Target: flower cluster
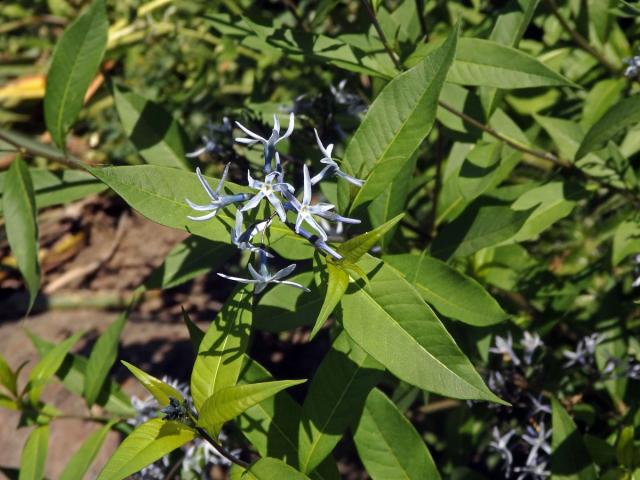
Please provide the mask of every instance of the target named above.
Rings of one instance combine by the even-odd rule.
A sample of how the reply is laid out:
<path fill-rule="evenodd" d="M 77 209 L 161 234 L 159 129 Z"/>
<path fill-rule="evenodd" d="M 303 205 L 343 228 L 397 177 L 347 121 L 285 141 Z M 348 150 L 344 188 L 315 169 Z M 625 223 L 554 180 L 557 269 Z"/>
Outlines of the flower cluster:
<path fill-rule="evenodd" d="M 128 420 L 129 425 L 136 427 L 154 418 L 161 417 L 167 420 L 173 420 L 184 421 L 191 404 L 190 390 L 188 385 L 171 378 L 164 376 L 162 381 L 179 391 L 185 400 L 181 402 L 174 398 L 170 398 L 170 404 L 163 409 L 152 395 L 141 399 L 136 396 L 131 396 L 131 402 L 136 412 L 135 416 Z M 198 438 L 182 447 L 181 472 L 180 478 L 189 479 L 204 478 L 208 467 L 215 465 L 220 465 L 226 467 L 230 465 L 229 460 L 218 452 L 212 445 L 200 438 Z M 165 479 L 171 467 L 171 457 L 167 455 L 144 468 L 133 477 L 138 480 Z M 224 445 L 229 442 L 224 430 L 219 435 L 217 441 Z M 240 450 L 232 450 L 231 453 L 235 456 L 241 454 Z"/>
<path fill-rule="evenodd" d="M 518 480 L 531 479 L 538 480 L 548 478 L 550 473 L 547 467 L 549 462 L 551 448 L 549 442 L 551 432 L 547 427 L 551 413 L 549 404 L 540 393 L 531 394 L 532 387 L 526 379 L 538 370 L 538 360 L 544 347 L 544 343 L 538 334 L 525 331 L 518 345 L 514 345 L 513 339 L 510 333 L 504 337 L 498 336 L 494 337 L 494 346 L 488 350 L 499 356 L 501 368 L 489 371 L 488 384 L 492 390 L 512 404 L 513 408 L 505 418 L 511 419 L 515 416 L 523 418 L 519 425 L 527 424 L 526 429 L 514 427 L 508 422 L 501 422 L 493 427 L 488 448 L 499 454 L 502 468 L 505 478 L 513 478 Z"/>
<path fill-rule="evenodd" d="M 636 79 L 640 77 L 640 55 L 637 55 L 631 58 L 625 59 L 624 58 L 624 62 L 629 66 L 625 70 L 624 74 L 626 78 L 632 79 Z"/>
<path fill-rule="evenodd" d="M 341 259 L 340 255 L 327 244 L 328 236 L 325 225 L 327 221 L 341 225 L 347 223 L 358 224 L 361 220 L 344 217 L 334 212 L 335 206 L 328 203 L 313 203 L 312 187 L 328 178 L 339 177 L 360 188 L 364 182 L 344 172 L 332 156 L 333 144 L 324 145 L 314 128 L 315 138 L 322 156 L 320 161 L 324 166 L 318 174 L 312 176 L 306 164 L 302 168 L 303 177 L 302 196 L 300 200 L 293 185 L 286 181 L 280 155 L 276 148 L 278 143 L 292 135 L 296 116 L 291 112 L 287 131 L 281 135 L 278 117 L 274 114 L 274 125 L 270 136 L 266 138 L 250 130 L 240 123 L 235 121 L 237 126 L 247 136 L 236 138 L 237 142 L 249 146 L 261 143 L 264 155 L 263 179 L 255 179 L 249 170 L 247 174 L 247 185 L 255 193 L 225 194 L 223 188 L 229 169 L 229 163 L 225 167 L 222 177 L 215 190 L 208 184 L 198 167 L 196 174 L 209 200 L 208 204 L 198 204 L 187 198 L 186 202 L 194 211 L 207 213 L 199 216 L 187 216 L 192 221 L 206 221 L 215 217 L 220 210 L 232 205 L 236 205 L 235 222 L 230 231 L 231 242 L 239 249 L 254 254 L 256 265 L 248 264 L 250 278 L 235 277 L 219 273 L 221 277 L 238 282 L 254 285 L 254 293 L 258 294 L 271 284 L 283 284 L 306 290 L 304 286 L 284 279 L 294 271 L 296 265 L 292 264 L 274 273 L 269 268 L 268 259 L 274 257 L 264 246 L 265 232 L 276 217 L 298 235 L 312 243 L 318 249 L 336 259 Z M 244 214 L 266 202 L 274 214 L 245 228 Z M 289 223 L 286 212 L 292 212 L 296 217 L 295 222 Z M 207 144 L 193 154 L 209 151 Z M 259 234 L 261 238 L 259 246 L 254 240 Z"/>

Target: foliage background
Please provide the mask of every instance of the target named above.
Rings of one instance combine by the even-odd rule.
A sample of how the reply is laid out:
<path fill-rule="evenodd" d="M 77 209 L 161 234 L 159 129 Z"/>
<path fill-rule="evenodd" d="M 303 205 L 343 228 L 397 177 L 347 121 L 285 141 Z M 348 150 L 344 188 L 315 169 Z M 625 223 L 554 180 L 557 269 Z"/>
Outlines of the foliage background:
<path fill-rule="evenodd" d="M 439 105 L 433 130 L 400 170 L 382 179 L 393 182 L 356 212 L 366 222 L 350 236 L 380 225 L 405 210 L 405 217 L 379 244 L 387 262 L 408 274 L 415 268 L 415 284 L 485 380 L 512 408 L 442 398 L 385 374 L 379 385 L 416 428 L 444 478 L 498 478 L 505 475 L 500 455 L 489 447 L 492 426 L 522 436 L 529 425 L 538 431 L 541 417 L 553 428 L 553 453 L 577 424 L 579 438 L 561 458 L 587 458 L 567 467 L 551 458 L 552 473 L 561 478 L 630 478 L 638 467 L 634 428 L 639 423 L 637 394 L 638 314 L 633 283 L 638 273 L 637 165 L 640 148 L 638 78 L 626 78 L 624 60 L 637 54 L 638 5 L 619 1 L 519 1 L 505 2 L 373 2 L 382 30 L 403 68 L 413 67 L 459 24 L 462 32 L 455 61 L 439 100 L 503 135 L 500 139 Z M 68 153 L 91 165 L 138 165 L 156 162 L 190 170 L 196 163 L 183 155 L 199 147 L 209 121 L 218 126 L 226 115 L 264 133 L 270 129 L 271 115 L 295 108 L 297 131 L 282 153 L 291 167 L 316 160 L 313 126 L 346 158 L 349 142 L 371 104 L 397 72 L 362 2 L 201 2 L 157 0 L 150 2 L 107 2 L 109 25 L 107 48 L 98 75 L 90 79 L 87 97 L 66 140 Z M 72 189 L 69 182 L 39 190 L 48 180 L 33 175 L 40 233 L 41 295 L 30 299 L 16 268 L 19 255 L 2 236 L 3 328 L 18 328 L 31 300 L 36 300 L 29 327 L 56 321 L 50 312 L 69 307 L 79 324 L 94 313 L 83 308 L 125 309 L 135 289 L 146 283 L 146 292 L 126 328 L 156 316 L 168 324 L 180 322 L 180 304 L 197 320 L 210 320 L 233 289 L 213 274 L 225 263 L 230 272 L 241 259 L 229 249 L 206 253 L 207 267 L 200 260 L 174 273 L 163 261 L 168 249 L 185 238 L 146 223 L 103 184 L 83 177 Z M 7 170 L 16 158 L 14 142 L 27 147 L 27 165 L 69 175 L 70 169 L 49 150 L 33 156 L 34 144 L 55 144 L 45 126 L 45 78 L 62 32 L 86 5 L 82 2 L 51 0 L 47 2 L 4 2 L 0 8 L 0 121 L 4 142 L 0 164 Z M 296 294 L 275 290 L 264 296 L 253 319 L 256 330 L 250 353 L 278 378 L 312 378 L 336 333 L 334 322 L 308 343 L 319 305 L 308 305 Z M 229 136 L 219 136 L 220 150 L 198 159 L 205 172 L 218 179 L 224 163 L 232 161 L 231 179 L 239 183 L 247 166 L 260 166 L 260 151 L 234 147 Z M 474 62 L 495 58 L 464 38 L 480 38 L 515 47 L 538 60 L 534 68 L 505 56 L 512 70 L 473 67 Z M 522 360 L 524 331 L 539 334 L 545 344 L 526 366 L 489 351 L 498 337 L 514 339 L 515 356 Z M 143 330 L 134 350 L 123 349 L 119 357 L 134 362 L 172 345 L 178 329 L 174 325 L 160 342 Z M 365 468 L 350 433 L 346 433 L 334 454 L 344 476 L 361 477 Z M 153 372 L 188 379 L 193 355 L 184 341 Z M 429 264 L 432 255 L 475 281 L 498 302 L 494 305 L 481 290 L 475 298 L 444 270 L 445 281 L 435 280 L 440 263 Z M 591 334 L 599 335 L 593 355 L 568 367 L 567 355 Z M 304 41 L 309 31 L 342 41 L 341 46 L 320 51 Z M 553 403 L 553 420 L 533 412 L 529 394 Z M 96 331 L 75 348 L 88 357 L 95 338 L 108 325 L 99 322 L 85 324 Z M 344 209 L 344 190 L 321 192 Z M 526 442 L 519 441 L 512 451 L 521 460 L 528 455 Z M 111 372 L 119 383 L 128 374 L 118 363 Z M 497 371 L 507 380 L 503 388 L 491 384 Z M 308 387 L 295 387 L 292 396 L 303 401 Z M 3 198 L 8 192 L 7 171 L 0 186 Z M 8 357 L 14 370 L 24 356 Z M 18 467 L 16 454 L 2 463 Z M 144 242 L 159 250 L 144 255 Z M 30 343 L 23 333 L 18 342 L 12 348 Z M 113 236 L 114 242 L 98 242 L 100 235 Z M 424 273 L 416 266 L 419 253 L 423 258 Z M 78 331 L 74 324 L 64 324 L 70 334 Z"/>

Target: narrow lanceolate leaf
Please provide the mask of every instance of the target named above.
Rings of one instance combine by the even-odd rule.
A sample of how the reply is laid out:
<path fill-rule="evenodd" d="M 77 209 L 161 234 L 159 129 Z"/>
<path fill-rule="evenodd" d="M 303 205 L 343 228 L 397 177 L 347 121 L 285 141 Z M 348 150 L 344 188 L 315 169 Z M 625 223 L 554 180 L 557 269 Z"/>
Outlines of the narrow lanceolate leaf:
<path fill-rule="evenodd" d="M 87 359 L 82 356 L 68 353 L 65 357 L 63 362 L 56 372 L 56 376 L 62 381 L 65 388 L 71 392 L 80 396 L 83 394 L 85 382 Z M 130 397 L 123 392 L 117 383 L 107 378 L 103 389 L 97 399 L 96 403 L 103 407 L 107 411 L 116 415 L 123 416 L 128 416 L 132 415 L 136 412 L 131 405 Z M 31 333 L 27 332 L 30 339 L 41 356 L 45 355 L 50 351 L 56 347 L 56 345 L 45 341 Z"/>
<path fill-rule="evenodd" d="M 553 478 L 568 480 L 594 480 L 598 477 L 588 452 L 574 422 L 557 399 L 552 398 L 552 427 L 553 425 L 551 467 Z"/>
<path fill-rule="evenodd" d="M 629 255 L 637 253 L 640 249 L 640 223 L 636 221 L 626 221 L 618 225 L 613 236 L 613 242 L 611 260 L 612 265 L 615 266 L 620 263 L 623 259 Z"/>
<path fill-rule="evenodd" d="M 107 187 L 88 173 L 80 170 L 66 170 L 55 172 L 43 169 L 32 168 L 28 169 L 32 180 L 35 199 L 35 205 L 38 210 L 48 206 L 64 204 L 104 191 Z M 0 199 L 1 199 L 5 190 L 6 179 L 8 172 L 0 172 Z M 0 201 L 0 215 L 2 215 L 2 202 Z"/>
<path fill-rule="evenodd" d="M 144 423 L 127 436 L 109 460 L 99 475 L 97 480 L 121 480 L 131 475 L 195 438 L 197 434 L 194 430 L 181 423 L 173 421 L 167 421 L 157 418 Z"/>
<path fill-rule="evenodd" d="M 347 272 L 334 263 L 330 261 L 326 263 L 327 277 L 327 287 L 325 297 L 315 323 L 310 334 L 310 339 L 313 339 L 333 311 L 339 303 L 342 297 L 346 291 L 349 283 L 349 276 Z"/>
<path fill-rule="evenodd" d="M 425 250 L 421 255 L 405 254 L 385 256 L 384 261 L 410 282 L 428 303 L 442 314 L 468 324 L 481 327 L 495 324 L 506 320 L 507 316 L 498 303 L 479 283 L 440 260 L 428 256 Z"/>
<path fill-rule="evenodd" d="M 338 251 L 343 257 L 344 261 L 351 263 L 356 263 L 372 248 L 379 242 L 381 238 L 403 218 L 404 213 L 391 219 L 382 225 L 370 231 L 348 240 L 339 246 Z"/>
<path fill-rule="evenodd" d="M 65 136 L 75 120 L 82 106 L 85 94 L 99 67 L 106 48 L 107 41 L 108 23 L 104 0 L 94 0 L 90 7 L 67 28 L 55 48 L 50 69 L 48 74 L 44 102 L 44 111 L 47 128 L 57 146 L 65 150 Z"/>
<path fill-rule="evenodd" d="M 515 236 L 531 214 L 532 209 L 519 211 L 512 210 L 509 206 L 485 199 L 481 197 L 472 204 L 458 217 L 443 228 L 432 243 L 430 252 L 433 256 L 446 260 L 453 258 L 466 256 L 484 248 L 501 243 Z"/>
<path fill-rule="evenodd" d="M 17 377 L 15 372 L 11 369 L 6 361 L 2 355 L 0 355 L 0 385 L 3 385 L 9 392 L 15 396 L 19 395 L 18 394 L 17 389 Z"/>
<path fill-rule="evenodd" d="M 409 421 L 389 398 L 378 389 L 373 389 L 366 400 L 365 407 L 354 434 L 354 441 L 360 457 L 367 471 L 373 480 L 382 480 L 394 478 L 412 480 L 432 479 L 437 480 L 440 476 L 428 449 L 420 435 Z"/>
<path fill-rule="evenodd" d="M 44 472 L 46 461 L 48 447 L 49 431 L 49 426 L 46 425 L 38 427 L 31 431 L 22 450 L 20 466 L 19 480 L 42 480 L 44 477 Z"/>
<path fill-rule="evenodd" d="M 205 204 L 210 201 L 194 173 L 167 167 L 152 165 L 88 168 L 91 174 L 106 184 L 125 200 L 129 205 L 151 220 L 163 225 L 184 230 L 190 233 L 215 241 L 229 243 L 229 230 L 234 223 L 234 219 L 222 210 L 211 220 L 204 222 L 191 221 L 187 216 L 196 214 L 187 204 L 184 198 L 188 198 L 195 203 Z M 271 246 L 282 245 L 285 250 L 292 243 L 308 245 L 307 241 L 296 235 L 287 227 L 274 222 L 270 228 Z M 230 182 L 225 182 L 224 189 L 227 193 L 249 192 L 247 188 L 241 187 Z M 215 189 L 218 183 L 217 179 L 206 177 L 211 188 Z"/>
<path fill-rule="evenodd" d="M 191 377 L 191 391 L 195 408 L 199 411 L 205 400 L 219 390 L 235 385 L 240 374 L 243 360 L 243 354 L 246 350 L 250 334 L 252 319 L 251 294 L 246 288 L 237 288 L 235 292 L 230 298 L 211 324 L 200 344 Z"/>
<path fill-rule="evenodd" d="M 575 155 L 576 160 L 595 150 L 604 147 L 607 142 L 615 137 L 619 132 L 640 122 L 640 95 L 635 95 L 624 99 L 617 103 L 606 112 L 589 130 Z"/>
<path fill-rule="evenodd" d="M 138 94 L 122 88 L 114 87 L 114 94 L 115 104 L 122 124 L 127 135 L 143 158 L 150 164 L 181 168 L 191 169 L 192 165 L 185 153 L 185 145 L 187 145 L 187 136 L 178 122 L 173 118 L 171 114 L 159 105 Z"/>
<path fill-rule="evenodd" d="M 516 49 L 492 41 L 475 38 L 459 38 L 455 61 L 451 67 L 447 76 L 447 81 L 463 85 L 478 85 L 506 89 L 515 89 L 548 86 L 576 86 L 569 80 L 555 72 L 533 57 Z"/>
<path fill-rule="evenodd" d="M 309 473 L 319 465 L 331 452 L 349 426 L 353 425 L 362 410 L 367 395 L 379 380 L 383 371 L 383 367 L 350 339 L 344 330 L 334 341 L 331 349 L 324 358 L 313 379 L 303 406 L 303 412 L 299 435 L 299 467 L 302 472 Z"/>
<path fill-rule="evenodd" d="M 83 334 L 83 332 L 78 332 L 56 346 L 43 356 L 30 373 L 28 379 L 28 393 L 30 401 L 34 404 L 37 403 L 46 383 L 47 383 L 60 367 L 69 351 Z"/>
<path fill-rule="evenodd" d="M 201 342 L 205 335 L 205 332 L 198 327 L 191 319 L 187 312 L 185 310 L 182 306 L 182 317 L 184 322 L 188 329 L 191 342 L 196 354 L 198 353 Z"/>
<path fill-rule="evenodd" d="M 285 480 L 308 480 L 308 477 L 280 460 L 275 458 L 265 457 L 252 464 L 248 471 L 243 474 L 241 478 L 244 480 Z"/>
<path fill-rule="evenodd" d="M 38 230 L 36 218 L 36 210 L 34 192 L 31 178 L 27 167 L 23 160 L 18 156 L 13 161 L 7 173 L 2 199 L 7 239 L 20 271 L 24 279 L 29 292 L 29 311 L 36 298 L 40 283 L 40 269 L 38 261 Z"/>
<path fill-rule="evenodd" d="M 131 364 L 123 360 L 122 363 L 130 371 L 155 398 L 161 407 L 168 406 L 171 397 L 179 401 L 183 399 L 183 397 L 181 393 L 173 387 L 151 375 L 150 375 Z"/>
<path fill-rule="evenodd" d="M 107 424 L 90 435 L 73 455 L 60 475 L 59 480 L 78 480 L 83 478 L 99 452 L 113 424 Z"/>
<path fill-rule="evenodd" d="M 394 78 L 382 91 L 372 104 L 360 126 L 347 147 L 342 167 L 346 171 L 353 174 L 358 178 L 367 178 L 366 183 L 358 192 L 352 205 L 352 210 L 374 199 L 382 192 L 401 170 L 408 158 L 412 156 L 432 128 L 435 118 L 438 97 L 455 52 L 458 32 L 456 27 L 441 47 L 427 55 L 418 65 Z M 345 210 L 349 204 L 350 188 L 345 182 L 339 182 L 339 205 L 341 210 Z"/>
<path fill-rule="evenodd" d="M 587 196 L 587 192 L 578 184 L 566 182 L 550 182 L 544 185 L 532 188 L 517 199 L 511 206 L 511 210 L 520 211 L 533 209 L 531 213 L 514 238 L 515 242 L 520 242 L 533 239 L 557 221 L 567 216 L 572 212 L 577 201 Z"/>
<path fill-rule="evenodd" d="M 236 419 L 241 432 L 262 457 L 270 456 L 279 458 L 296 468 L 298 467 L 298 434 L 302 410 L 300 405 L 288 395 L 286 391 L 282 391 L 250 408 Z M 244 383 L 264 382 L 274 380 L 269 372 L 257 362 L 245 356 L 245 363 L 240 381 Z M 327 457 L 317 469 L 309 475 L 312 479 L 321 480 L 336 480 L 340 478 L 335 462 L 332 457 Z"/>
<path fill-rule="evenodd" d="M 93 405 L 102 389 L 108 374 L 116 360 L 120 335 L 128 317 L 128 310 L 120 315 L 118 319 L 112 324 L 107 329 L 98 339 L 90 354 L 87 364 L 84 391 L 84 397 L 88 406 Z"/>
<path fill-rule="evenodd" d="M 418 293 L 397 271 L 371 256 L 366 256 L 358 264 L 367 272 L 371 286 L 365 287 L 363 282 L 352 283 L 342 300 L 343 316 L 343 325 L 349 336 L 369 354 L 400 379 L 414 386 L 446 396 L 463 399 L 479 399 L 504 403 L 488 389 L 468 359 L 460 349 L 435 314 Z"/>
<path fill-rule="evenodd" d="M 307 380 L 285 380 L 281 381 L 264 382 L 253 384 L 230 386 L 217 391 L 204 402 L 200 410 L 199 425 L 205 428 L 212 436 L 217 437 L 220 429 L 225 422 L 233 419 L 251 407 L 255 405 L 285 389 L 305 382 Z"/>
<path fill-rule="evenodd" d="M 512 47 L 517 47 L 531 21 L 539 0 L 511 0 L 501 12 L 496 21 L 490 35 L 489 39 L 500 44 Z M 502 98 L 504 93 L 494 88 L 488 87 L 480 89 L 480 98 L 488 117 L 494 112 Z"/>

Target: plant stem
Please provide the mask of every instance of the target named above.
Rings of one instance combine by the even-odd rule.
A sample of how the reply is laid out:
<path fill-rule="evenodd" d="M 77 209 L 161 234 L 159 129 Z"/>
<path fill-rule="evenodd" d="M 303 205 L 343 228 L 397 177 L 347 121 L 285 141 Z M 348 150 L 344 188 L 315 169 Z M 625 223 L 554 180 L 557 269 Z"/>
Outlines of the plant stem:
<path fill-rule="evenodd" d="M 608 61 L 604 55 L 590 44 L 588 40 L 586 39 L 570 25 L 560 12 L 556 3 L 555 0 L 546 0 L 547 4 L 556 18 L 564 29 L 580 47 L 596 59 L 609 70 L 613 73 L 618 73 L 619 69 L 614 65 Z"/>
<path fill-rule="evenodd" d="M 391 49 L 384 33 L 377 19 L 369 1 L 370 0 L 362 0 L 373 24 L 384 46 L 384 47 L 395 66 L 398 71 L 402 71 L 402 67 L 394 53 Z"/>
<path fill-rule="evenodd" d="M 530 148 L 505 135 L 498 132 L 490 126 L 486 125 L 463 112 L 459 111 L 447 103 L 439 99 L 438 104 L 443 108 L 455 115 L 459 117 L 466 122 L 483 131 L 503 142 L 515 149 L 539 158 L 550 161 L 566 168 L 570 168 L 571 164 L 567 161 L 560 158 L 548 152 L 541 151 Z"/>
<path fill-rule="evenodd" d="M 200 427 L 196 427 L 197 432 L 208 442 L 224 457 L 228 460 L 240 466 L 245 469 L 248 469 L 250 465 L 247 463 L 235 457 L 207 433 L 204 429 Z"/>

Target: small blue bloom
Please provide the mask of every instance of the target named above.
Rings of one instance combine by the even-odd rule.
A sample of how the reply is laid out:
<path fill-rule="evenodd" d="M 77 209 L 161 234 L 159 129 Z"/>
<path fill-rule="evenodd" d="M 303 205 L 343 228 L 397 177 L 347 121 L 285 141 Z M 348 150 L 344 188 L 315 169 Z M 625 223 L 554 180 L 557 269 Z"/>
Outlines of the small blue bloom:
<path fill-rule="evenodd" d="M 234 228 L 231 229 L 231 241 L 238 249 L 247 251 L 257 253 L 262 249 L 253 245 L 251 241 L 254 236 L 260 233 L 264 233 L 271 223 L 271 219 L 259 223 L 251 226 L 248 230 L 243 230 L 243 216 L 242 212 L 239 208 L 236 212 L 235 223 Z M 265 252 L 268 257 L 272 257 L 270 253 Z"/>
<path fill-rule="evenodd" d="M 492 430 L 492 434 L 493 440 L 489 442 L 489 447 L 499 453 L 503 460 L 505 469 L 508 476 L 513 464 L 513 456 L 511 451 L 508 446 L 510 440 L 516 432 L 512 429 L 502 436 L 499 430 L 495 425 Z"/>
<path fill-rule="evenodd" d="M 535 352 L 538 348 L 543 346 L 544 344 L 537 332 L 532 334 L 526 330 L 523 337 L 520 342 L 524 349 L 524 360 L 527 365 L 531 365 L 532 359 Z"/>
<path fill-rule="evenodd" d="M 202 216 L 187 216 L 190 220 L 199 221 L 205 221 L 214 217 L 220 209 L 225 207 L 230 204 L 246 201 L 251 196 L 247 194 L 227 195 L 220 195 L 223 185 L 228 173 L 229 165 L 228 163 L 225 168 L 221 179 L 217 186 L 215 192 L 210 186 L 202 174 L 199 167 L 196 170 L 197 177 L 205 191 L 211 200 L 209 204 L 203 205 L 196 204 L 187 198 L 184 199 L 192 209 L 198 211 L 208 211 L 209 213 Z"/>
<path fill-rule="evenodd" d="M 333 144 L 330 144 L 325 148 L 321 141 L 315 128 L 314 131 L 317 143 L 324 157 L 319 161 L 326 165 L 321 171 L 311 179 L 311 184 L 314 185 L 321 181 L 328 176 L 335 175 L 345 179 L 347 181 L 361 188 L 365 181 L 353 177 L 340 170 L 339 166 L 332 158 Z"/>
<path fill-rule="evenodd" d="M 513 472 L 520 473 L 516 480 L 526 480 L 524 479 L 540 480 L 548 478 L 552 474 L 547 468 L 547 461 L 541 461 L 541 462 L 529 465 L 529 464 L 522 467 L 516 467 Z"/>
<path fill-rule="evenodd" d="M 323 240 L 327 241 L 327 235 L 325 231 L 313 217 L 313 215 L 320 215 L 335 207 L 327 203 L 319 203 L 315 205 L 310 204 L 312 196 L 310 176 L 307 165 L 303 165 L 303 171 L 304 181 L 302 202 L 298 201 L 294 195 L 285 195 L 297 213 L 295 228 L 296 233 L 298 233 L 303 222 L 307 223 L 310 227 L 314 229 Z"/>
<path fill-rule="evenodd" d="M 247 211 L 258 206 L 263 198 L 267 198 L 276 211 L 282 221 L 286 222 L 286 213 L 282 204 L 276 193 L 284 193 L 288 192 L 293 193 L 294 189 L 291 185 L 280 181 L 283 174 L 276 171 L 268 174 L 265 178 L 264 182 L 256 180 L 252 178 L 250 172 L 248 172 L 248 181 L 249 187 L 258 190 L 258 193 L 251 198 L 242 208 L 241 211 Z"/>
<path fill-rule="evenodd" d="M 292 264 L 280 270 L 274 274 L 270 274 L 267 264 L 266 252 L 262 250 L 258 253 L 259 263 L 259 268 L 257 272 L 250 263 L 247 267 L 252 278 L 251 279 L 229 276 L 218 272 L 218 276 L 241 283 L 254 284 L 254 293 L 259 294 L 271 283 L 288 285 L 310 292 L 309 289 L 295 282 L 280 280 L 291 274 L 297 265 Z"/>
<path fill-rule="evenodd" d="M 510 359 L 514 365 L 518 366 L 521 362 L 514 352 L 512 347 L 513 341 L 510 332 L 506 338 L 503 338 L 496 335 L 495 340 L 495 347 L 490 348 L 489 351 L 493 353 L 499 354 Z"/>
<path fill-rule="evenodd" d="M 270 137 L 267 139 L 251 131 L 238 122 L 236 120 L 236 124 L 249 138 L 240 137 L 235 139 L 238 142 L 248 145 L 252 145 L 259 142 L 263 144 L 265 160 L 264 172 L 269 173 L 272 171 L 271 164 L 274 158 L 276 151 L 276 144 L 282 140 L 287 138 L 292 134 L 294 127 L 294 114 L 292 111 L 290 115 L 288 127 L 284 135 L 280 136 L 280 126 L 278 118 L 276 114 L 274 114 L 274 126 Z"/>
<path fill-rule="evenodd" d="M 540 422 L 538 430 L 534 429 L 530 424 L 527 428 L 526 433 L 522 435 L 522 439 L 531 446 L 526 462 L 526 465 L 536 465 L 540 450 L 547 454 L 551 454 L 551 447 L 548 441 L 552 433 L 551 430 L 546 431 L 546 426 L 544 422 Z"/>

